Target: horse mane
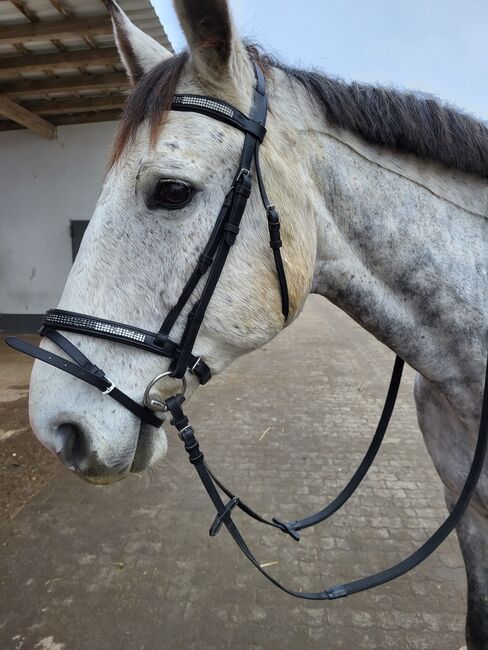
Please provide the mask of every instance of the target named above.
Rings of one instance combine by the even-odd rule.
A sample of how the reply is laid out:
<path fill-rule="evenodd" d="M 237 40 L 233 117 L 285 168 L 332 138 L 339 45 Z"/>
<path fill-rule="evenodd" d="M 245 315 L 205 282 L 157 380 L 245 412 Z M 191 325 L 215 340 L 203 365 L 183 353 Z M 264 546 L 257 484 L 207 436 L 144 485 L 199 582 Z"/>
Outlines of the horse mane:
<path fill-rule="evenodd" d="M 249 56 L 258 62 L 266 72 L 275 67 L 285 73 L 289 80 L 302 86 L 329 124 L 354 132 L 370 143 L 417 155 L 421 158 L 439 162 L 450 168 L 488 178 L 488 127 L 485 123 L 429 94 L 354 82 L 350 83 L 317 70 L 305 70 L 289 66 L 262 51 L 255 45 L 247 44 Z M 149 124 L 151 143 L 155 142 L 170 107 L 179 77 L 189 58 L 188 51 L 183 52 L 161 63 L 141 78 L 130 94 L 115 141 L 110 164 L 114 164 L 119 159 L 128 143 L 133 140 L 140 124 L 147 118 Z"/>
<path fill-rule="evenodd" d="M 163 126 L 174 96 L 179 78 L 185 65 L 189 59 L 189 53 L 185 50 L 180 53 L 162 62 L 141 77 L 130 93 L 124 110 L 121 119 L 109 160 L 109 167 L 111 167 L 120 159 L 128 144 L 132 143 L 139 127 L 144 120 L 148 120 L 150 132 L 150 141 L 153 146 L 156 142 L 157 136 Z"/>

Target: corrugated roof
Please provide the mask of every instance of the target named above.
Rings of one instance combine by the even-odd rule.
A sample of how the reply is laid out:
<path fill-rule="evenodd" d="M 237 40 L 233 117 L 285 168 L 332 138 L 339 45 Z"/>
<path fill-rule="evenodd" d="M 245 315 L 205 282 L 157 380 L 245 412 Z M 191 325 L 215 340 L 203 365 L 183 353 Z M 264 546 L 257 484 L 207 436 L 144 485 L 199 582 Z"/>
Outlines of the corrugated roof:
<path fill-rule="evenodd" d="M 0 115 L 15 116 L 17 104 L 54 125 L 118 119 L 129 83 L 117 55 L 108 12 L 103 0 L 3 0 L 0 4 Z M 172 49 L 164 29 L 149 0 L 119 0 L 119 5 L 136 25 L 168 49 Z M 0 130 L 22 127 L 17 121 L 0 119 Z"/>

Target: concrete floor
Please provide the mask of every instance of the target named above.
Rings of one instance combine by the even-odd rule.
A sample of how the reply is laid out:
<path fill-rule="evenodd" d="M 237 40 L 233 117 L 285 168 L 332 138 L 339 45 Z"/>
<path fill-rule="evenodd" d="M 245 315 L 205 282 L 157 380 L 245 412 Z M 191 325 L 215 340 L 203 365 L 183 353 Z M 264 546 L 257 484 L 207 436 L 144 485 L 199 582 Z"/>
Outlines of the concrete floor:
<path fill-rule="evenodd" d="M 132 477 L 111 487 L 88 486 L 66 472 L 57 472 L 15 517 L 0 527 L 0 649 L 83 650 L 290 649 L 402 649 L 457 650 L 463 643 L 465 577 L 455 537 L 451 537 L 432 558 L 411 574 L 371 592 L 328 603 L 308 603 L 291 599 L 268 584 L 245 560 L 224 531 L 211 540 L 206 533 L 214 513 L 175 435 L 171 435 L 169 457 L 150 476 Z M 324 300 L 313 296 L 299 320 L 271 344 L 241 360 L 197 393 L 189 409 L 210 466 L 245 500 L 264 513 L 290 519 L 319 509 L 339 491 L 363 455 L 379 417 L 394 356 Z M 412 372 L 408 372 L 384 447 L 363 486 L 343 510 L 324 525 L 304 533 L 299 545 L 277 532 L 236 516 L 262 563 L 274 563 L 269 569 L 296 589 L 319 589 L 387 567 L 413 551 L 446 515 L 441 489 L 417 428 L 412 397 Z M 21 361 L 22 371 L 11 384 L 26 386 L 28 365 Z"/>

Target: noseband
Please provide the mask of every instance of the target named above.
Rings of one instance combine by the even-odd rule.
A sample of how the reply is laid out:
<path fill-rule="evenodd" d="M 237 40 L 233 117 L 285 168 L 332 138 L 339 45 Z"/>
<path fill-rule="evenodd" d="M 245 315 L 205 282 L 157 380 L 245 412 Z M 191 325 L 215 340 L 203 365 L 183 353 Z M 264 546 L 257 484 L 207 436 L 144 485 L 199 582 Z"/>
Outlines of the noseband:
<path fill-rule="evenodd" d="M 85 381 L 118 402 L 144 422 L 154 427 L 160 427 L 163 421 L 155 413 L 168 411 L 192 463 L 218 513 L 208 532 L 214 537 L 224 524 L 242 552 L 263 575 L 281 590 L 295 597 L 310 600 L 331 600 L 376 587 L 403 575 L 425 560 L 445 539 L 459 523 L 470 501 L 483 467 L 488 437 L 488 362 L 481 412 L 478 440 L 469 473 L 458 500 L 448 517 L 435 533 L 414 553 L 401 562 L 382 572 L 317 592 L 302 592 L 287 588 L 270 575 L 253 555 L 232 518 L 232 511 L 236 507 L 260 523 L 276 528 L 298 541 L 300 531 L 324 521 L 344 505 L 358 487 L 375 458 L 389 424 L 400 384 L 404 362 L 397 356 L 386 400 L 378 426 L 365 456 L 349 482 L 339 495 L 321 511 L 302 519 L 286 522 L 276 518 L 270 520 L 261 516 L 236 496 L 217 479 L 206 463 L 193 429 L 182 409 L 185 397 L 187 371 L 196 376 L 202 385 L 211 379 L 210 368 L 204 360 L 192 352 L 209 303 L 223 270 L 228 254 L 236 239 L 247 202 L 251 194 L 253 176 L 252 167 L 253 161 L 260 196 L 267 215 L 271 249 L 273 253 L 285 325 L 289 314 L 288 288 L 281 254 L 280 223 L 278 213 L 267 197 L 260 166 L 259 149 L 266 133 L 267 102 L 264 75 L 255 63 L 256 84 L 249 118 L 228 103 L 216 98 L 189 94 L 174 95 L 171 110 L 199 113 L 235 127 L 244 133 L 244 143 L 238 168 L 231 187 L 225 198 L 208 241 L 195 268 L 176 303 L 169 311 L 159 331 L 155 333 L 124 324 L 59 309 L 50 310 L 45 314 L 40 334 L 49 339 L 70 357 L 71 361 L 14 337 L 5 339 L 10 346 Z M 58 330 L 78 333 L 132 346 L 171 359 L 169 370 L 155 377 L 146 388 L 143 406 L 121 391 L 73 344 Z M 183 389 L 163 402 L 152 397 L 151 388 L 166 376 L 181 380 Z M 205 280 L 200 296 L 191 306 L 180 342 L 176 342 L 169 338 L 174 325 L 204 276 Z M 221 491 L 230 500 L 226 503 L 222 500 Z"/>

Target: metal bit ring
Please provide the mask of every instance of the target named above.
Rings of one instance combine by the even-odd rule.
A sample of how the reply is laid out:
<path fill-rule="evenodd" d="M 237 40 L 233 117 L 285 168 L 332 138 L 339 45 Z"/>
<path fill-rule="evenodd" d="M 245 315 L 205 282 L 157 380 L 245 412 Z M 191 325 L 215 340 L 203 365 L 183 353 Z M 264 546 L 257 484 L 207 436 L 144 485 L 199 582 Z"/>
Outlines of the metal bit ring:
<path fill-rule="evenodd" d="M 168 408 L 165 401 L 161 401 L 150 396 L 150 392 L 157 382 L 158 382 L 163 378 L 172 376 L 172 371 L 167 371 L 156 376 L 148 385 L 145 391 L 143 400 L 146 407 L 156 412 L 167 412 Z M 181 379 L 182 385 L 181 392 L 176 394 L 183 396 L 185 395 L 187 387 L 187 382 L 184 375 Z"/>

